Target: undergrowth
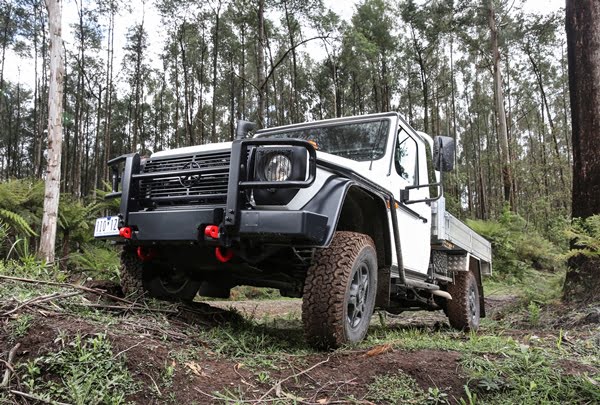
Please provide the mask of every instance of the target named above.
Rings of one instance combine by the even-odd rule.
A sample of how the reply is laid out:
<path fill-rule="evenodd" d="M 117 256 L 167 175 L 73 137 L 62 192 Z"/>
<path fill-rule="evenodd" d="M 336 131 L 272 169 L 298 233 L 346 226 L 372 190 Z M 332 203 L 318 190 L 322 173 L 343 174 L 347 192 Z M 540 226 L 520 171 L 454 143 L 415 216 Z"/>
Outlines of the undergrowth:
<path fill-rule="evenodd" d="M 57 340 L 60 345 L 60 350 L 42 355 L 21 365 L 21 381 L 29 392 L 48 402 L 57 401 L 67 401 L 72 404 L 82 405 L 105 404 L 117 405 L 126 403 L 126 396 L 136 391 L 137 389 L 122 357 L 115 356 L 110 342 L 104 334 L 99 334 L 91 337 L 84 338 L 78 335 L 72 340 L 60 336 Z"/>
<path fill-rule="evenodd" d="M 367 393 L 365 398 L 376 403 L 399 404 L 448 404 L 448 395 L 438 388 L 430 388 L 426 391 L 419 387 L 415 379 L 401 370 L 399 370 L 395 373 L 393 373 L 376 376 L 372 382 L 367 387 Z"/>
<path fill-rule="evenodd" d="M 476 232 L 486 238 L 492 243 L 494 279 L 499 280 L 525 280 L 528 270 L 539 270 L 549 272 L 555 272 L 565 269 L 566 238 L 564 230 L 557 230 L 558 237 L 553 241 L 546 238 L 534 229 L 531 228 L 526 220 L 506 208 L 498 220 L 467 220 L 467 224 Z"/>
<path fill-rule="evenodd" d="M 539 404 L 543 403 L 564 404 L 588 404 L 600 402 L 600 380 L 597 375 L 593 376 L 586 373 L 572 375 L 566 374 L 560 363 L 560 357 L 555 352 L 542 347 L 534 347 L 526 345 L 519 345 L 501 353 L 500 357 L 466 355 L 462 363 L 471 376 L 469 383 L 470 389 L 478 392 L 482 403 L 497 404 Z"/>

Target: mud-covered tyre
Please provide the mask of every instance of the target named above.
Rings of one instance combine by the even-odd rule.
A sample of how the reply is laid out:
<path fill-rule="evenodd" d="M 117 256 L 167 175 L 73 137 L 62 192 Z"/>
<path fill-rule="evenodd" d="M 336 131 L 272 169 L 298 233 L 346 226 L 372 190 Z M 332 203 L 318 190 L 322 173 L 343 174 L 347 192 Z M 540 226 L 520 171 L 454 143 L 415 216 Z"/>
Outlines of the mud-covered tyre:
<path fill-rule="evenodd" d="M 448 291 L 453 298 L 447 302 L 447 314 L 451 326 L 459 330 L 466 331 L 474 331 L 478 329 L 480 321 L 480 309 L 479 290 L 475 276 L 471 271 L 457 272 L 454 275 L 454 283 L 448 284 Z"/>
<path fill-rule="evenodd" d="M 131 297 L 139 297 L 144 294 L 143 279 L 143 263 L 138 259 L 136 253 L 128 249 L 124 249 L 121 254 L 120 277 L 120 284 L 124 295 Z"/>
<path fill-rule="evenodd" d="M 354 232 L 340 231 L 335 234 L 330 246 L 317 251 L 307 274 L 304 287 L 302 309 L 302 319 L 306 338 L 311 345 L 318 348 L 335 348 L 342 345 L 360 342 L 366 335 L 374 308 L 377 288 L 377 259 L 375 245 L 369 236 Z"/>

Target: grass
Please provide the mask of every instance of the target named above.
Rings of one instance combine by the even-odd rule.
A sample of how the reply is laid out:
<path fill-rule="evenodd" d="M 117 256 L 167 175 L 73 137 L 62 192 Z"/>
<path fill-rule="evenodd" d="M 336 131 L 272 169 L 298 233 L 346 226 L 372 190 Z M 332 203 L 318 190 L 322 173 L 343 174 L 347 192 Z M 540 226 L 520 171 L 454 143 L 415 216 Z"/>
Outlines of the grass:
<path fill-rule="evenodd" d="M 33 316 L 29 314 L 20 314 L 15 316 L 17 317 L 10 321 L 9 326 L 11 341 L 15 341 L 19 338 L 23 337 L 28 333 L 30 328 L 32 324 Z"/>
<path fill-rule="evenodd" d="M 448 404 L 448 395 L 438 388 L 430 388 L 427 392 L 419 387 L 415 379 L 399 369 L 396 373 L 377 376 L 367 387 L 367 393 L 365 398 L 376 403 L 403 404 Z"/>
<path fill-rule="evenodd" d="M 462 364 L 470 375 L 470 391 L 477 391 L 482 403 L 499 404 L 566 404 L 584 404 L 600 402 L 600 381 L 597 375 L 593 377 L 585 373 L 577 375 L 566 375 L 560 364 L 561 357 L 555 352 L 542 348 L 521 345 L 519 348 L 506 351 L 500 358 L 492 358 L 488 356 L 465 356 Z"/>
<path fill-rule="evenodd" d="M 284 376 L 305 368 L 330 355 L 350 356 L 379 345 L 390 344 L 396 352 L 425 350 L 453 351 L 460 353 L 462 372 L 468 377 L 462 403 L 477 404 L 600 403 L 600 381 L 598 376 L 600 345 L 590 334 L 598 329 L 575 330 L 555 328 L 547 321 L 559 294 L 563 273 L 527 273 L 528 284 L 518 280 L 486 280 L 486 295 L 517 295 L 518 299 L 505 310 L 503 320 L 486 319 L 478 333 L 465 334 L 427 321 L 417 328 L 393 321 L 378 325 L 375 320 L 366 339 L 357 348 L 343 348 L 332 354 L 319 353 L 307 346 L 302 335 L 301 322 L 297 316 L 268 317 L 260 319 L 232 316 L 233 321 L 217 326 L 186 325 L 164 314 L 147 312 L 123 313 L 82 307 L 76 304 L 85 303 L 85 297 L 78 296 L 59 301 L 65 315 L 74 317 L 104 333 L 89 335 L 61 335 L 41 353 L 36 353 L 16 367 L 22 389 L 44 399 L 75 404 L 125 404 L 129 395 L 141 390 L 154 391 L 152 382 L 146 387 L 136 381 L 124 360 L 128 353 L 116 356 L 110 336 L 128 336 L 135 344 L 142 333 L 157 345 L 165 345 L 167 355 L 157 362 L 149 363 L 160 389 L 154 396 L 164 403 L 178 403 L 177 380 L 195 378 L 186 363 L 202 364 L 203 359 L 232 362 L 251 383 L 260 387 L 271 386 Z M 393 373 L 380 374 L 368 381 L 361 381 L 365 395 L 358 398 L 348 395 L 337 398 L 358 402 L 365 399 L 377 403 L 410 403 L 443 404 L 452 400 L 444 390 L 434 386 L 424 388 L 409 375 L 399 370 Z M 57 268 L 39 264 L 0 263 L 0 274 L 64 282 L 67 276 Z M 15 305 L 13 299 L 20 301 L 58 291 L 65 292 L 62 287 L 0 282 L 0 295 L 9 310 Z M 36 311 L 18 311 L 2 327 L 11 345 L 34 332 L 38 315 Z M 233 403 L 256 398 L 256 393 L 236 381 L 210 393 L 224 403 Z M 121 327 L 129 320 L 158 329 L 158 335 L 149 336 L 147 331 L 127 332 Z M 167 334 L 160 335 L 171 328 L 185 328 L 191 339 L 176 345 Z M 294 404 L 296 392 L 292 391 L 269 403 Z M 152 308 L 169 308 L 168 304 L 150 300 L 145 304 Z M 565 361 L 576 364 L 581 373 L 566 372 Z M 12 400 L 6 392 L 0 390 L 0 403 Z M 206 403 L 207 399 L 200 396 L 197 403 Z"/>
<path fill-rule="evenodd" d="M 315 351 L 307 346 L 301 333 L 284 329 L 272 328 L 255 320 L 244 320 L 209 330 L 200 334 L 201 339 L 208 342 L 216 354 L 242 363 L 248 369 L 277 369 L 280 361 L 291 355 L 296 356 L 302 356 Z"/>
<path fill-rule="evenodd" d="M 122 358 L 115 357 L 110 342 L 104 333 L 84 338 L 77 334 L 72 340 L 62 336 L 59 341 L 60 350 L 42 355 L 21 365 L 21 381 L 29 393 L 50 402 L 55 401 L 66 401 L 72 404 L 82 405 L 105 404 L 117 405 L 126 403 L 126 396 L 135 392 L 137 388 Z"/>
<path fill-rule="evenodd" d="M 546 303 L 560 298 L 566 272 L 565 270 L 560 270 L 553 272 L 542 272 L 527 268 L 522 277 L 506 277 L 501 279 L 493 277 L 484 280 L 484 291 L 486 296 L 516 296 L 522 300 L 527 301 L 536 301 L 540 303 Z"/>
<path fill-rule="evenodd" d="M 230 300 L 236 301 L 245 300 L 266 300 L 277 299 L 281 298 L 279 290 L 271 288 L 263 288 L 248 286 L 239 286 L 231 289 Z"/>

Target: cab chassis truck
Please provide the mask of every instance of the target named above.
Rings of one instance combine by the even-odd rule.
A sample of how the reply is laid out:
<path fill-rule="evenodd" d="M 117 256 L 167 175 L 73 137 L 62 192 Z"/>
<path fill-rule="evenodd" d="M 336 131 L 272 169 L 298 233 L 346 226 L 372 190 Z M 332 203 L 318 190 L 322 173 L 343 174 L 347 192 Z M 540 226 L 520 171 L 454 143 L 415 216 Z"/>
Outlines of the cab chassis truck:
<path fill-rule="evenodd" d="M 443 310 L 452 326 L 464 331 L 475 330 L 485 315 L 482 276 L 492 272 L 491 244 L 445 210 L 441 176 L 454 166 L 454 141 L 447 137 L 431 137 L 412 128 L 397 112 L 317 121 L 259 130 L 249 138 L 253 123 L 239 121 L 235 141 L 195 146 L 158 152 L 145 159 L 136 153 L 120 156 L 108 162 L 112 175 L 112 191 L 106 198 L 121 198 L 118 214 L 96 219 L 95 237 L 113 240 L 122 247 L 120 282 L 125 294 L 144 294 L 161 299 L 191 301 L 198 295 L 227 298 L 232 287 L 240 285 L 277 288 L 283 296 L 302 297 L 302 320 L 306 339 L 315 347 L 332 348 L 361 341 L 366 334 L 375 307 L 396 314 L 409 310 Z"/>

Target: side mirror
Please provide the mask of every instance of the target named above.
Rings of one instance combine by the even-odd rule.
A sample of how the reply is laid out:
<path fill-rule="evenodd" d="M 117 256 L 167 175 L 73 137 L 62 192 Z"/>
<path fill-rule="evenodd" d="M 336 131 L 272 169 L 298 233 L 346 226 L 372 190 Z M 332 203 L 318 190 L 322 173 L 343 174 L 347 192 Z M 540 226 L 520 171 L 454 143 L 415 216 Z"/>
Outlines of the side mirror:
<path fill-rule="evenodd" d="M 455 142 L 451 137 L 443 136 L 435 136 L 433 143 L 433 162 L 435 170 L 442 172 L 447 172 L 453 170 L 454 166 Z"/>

